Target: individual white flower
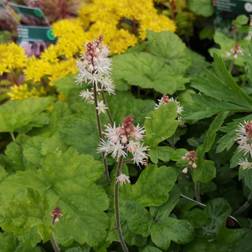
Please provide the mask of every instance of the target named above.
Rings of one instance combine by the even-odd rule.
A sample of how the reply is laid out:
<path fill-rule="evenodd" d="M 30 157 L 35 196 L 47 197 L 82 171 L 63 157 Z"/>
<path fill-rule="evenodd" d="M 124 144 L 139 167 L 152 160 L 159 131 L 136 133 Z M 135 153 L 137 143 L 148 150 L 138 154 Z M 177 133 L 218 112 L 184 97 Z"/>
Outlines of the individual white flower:
<path fill-rule="evenodd" d="M 140 127 L 138 124 L 135 128 L 134 126 L 134 129 L 131 135 L 136 141 L 141 141 L 143 139 L 145 131 L 143 127 Z"/>
<path fill-rule="evenodd" d="M 131 152 L 133 156 L 133 161 L 136 165 L 140 166 L 141 165 L 145 165 L 148 158 L 147 152 L 148 148 L 142 144 L 138 142 L 137 142 L 133 148 L 132 144 L 130 147 L 127 148 L 131 148 L 131 149 L 130 153 Z"/>
<path fill-rule="evenodd" d="M 80 97 L 81 97 L 88 103 L 89 103 L 93 104 L 94 102 L 94 97 L 93 92 L 87 89 L 88 90 L 82 90 L 80 93 Z"/>
<path fill-rule="evenodd" d="M 108 108 L 104 103 L 103 101 L 98 101 L 96 109 L 97 109 L 98 113 L 98 114 L 105 113 Z"/>
<path fill-rule="evenodd" d="M 105 76 L 101 83 L 100 82 L 101 86 L 101 90 L 105 91 L 110 94 L 115 94 L 115 87 L 114 87 L 112 79 L 111 80 L 110 76 Z"/>
<path fill-rule="evenodd" d="M 252 169 L 252 163 L 247 160 L 248 159 L 243 159 L 245 160 L 240 160 L 239 164 L 238 164 L 240 168 L 244 170 L 248 169 Z"/>
<path fill-rule="evenodd" d="M 108 137 L 108 140 L 114 143 L 119 142 L 120 140 L 120 129 L 121 128 L 117 127 L 116 126 L 114 123 L 113 128 L 111 125 L 107 125 L 104 133 L 106 137 L 107 139 Z"/>
<path fill-rule="evenodd" d="M 116 183 L 121 184 L 119 185 L 130 184 L 130 181 L 129 176 L 126 175 L 122 173 L 116 178 Z"/>
<path fill-rule="evenodd" d="M 99 146 L 98 147 L 98 152 L 103 153 L 106 155 L 111 154 L 113 158 L 118 159 L 121 157 L 126 157 L 127 155 L 125 148 L 120 142 L 116 142 L 114 143 L 108 140 L 104 140 L 102 139 Z"/>
<path fill-rule="evenodd" d="M 104 140 L 105 139 L 101 139 L 101 141 L 97 149 L 98 152 L 100 153 L 104 153 L 106 155 L 110 154 L 112 151 L 112 146 L 109 142 Z"/>
<path fill-rule="evenodd" d="M 248 122 L 244 121 L 246 122 L 240 124 L 236 132 L 237 134 L 236 140 L 238 144 L 238 149 L 244 153 L 244 155 L 248 155 L 249 154 L 251 158 L 252 156 L 252 121 Z"/>
<path fill-rule="evenodd" d="M 113 158 L 118 159 L 121 157 L 126 157 L 127 155 L 126 150 L 125 152 L 125 147 L 119 142 L 115 143 L 112 143 L 111 146 L 111 150 L 112 150 L 111 154 Z"/>
<path fill-rule="evenodd" d="M 182 171 L 183 174 L 187 174 L 188 172 L 188 167 L 185 167 Z"/>

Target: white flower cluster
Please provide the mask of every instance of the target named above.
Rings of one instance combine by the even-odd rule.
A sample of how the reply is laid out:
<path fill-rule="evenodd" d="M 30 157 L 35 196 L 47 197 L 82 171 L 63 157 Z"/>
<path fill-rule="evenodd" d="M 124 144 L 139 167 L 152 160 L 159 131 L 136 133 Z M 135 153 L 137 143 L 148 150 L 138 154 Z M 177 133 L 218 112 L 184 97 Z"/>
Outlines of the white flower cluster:
<path fill-rule="evenodd" d="M 226 52 L 226 56 L 227 58 L 234 57 L 232 58 L 237 59 L 239 56 L 244 54 L 243 50 L 239 44 L 236 44 L 230 51 Z"/>
<path fill-rule="evenodd" d="M 236 132 L 237 132 L 236 142 L 237 140 L 239 150 L 243 152 L 245 156 L 246 155 L 250 155 L 251 159 L 252 157 L 252 121 L 246 122 L 245 120 L 245 122 L 240 124 L 239 127 Z"/>
<path fill-rule="evenodd" d="M 141 143 L 143 139 L 144 135 L 144 129 L 140 127 L 133 124 L 133 119 L 130 115 L 123 120 L 122 125 L 118 127 L 109 125 L 106 128 L 104 134 L 106 140 L 101 140 L 100 146 L 98 147 L 98 151 L 106 155 L 111 154 L 113 158 L 117 159 L 117 160 L 121 157 L 126 158 L 130 154 L 132 157 L 132 161 L 139 166 L 140 165 L 146 165 L 148 157 L 147 152 L 148 148 Z"/>
<path fill-rule="evenodd" d="M 114 94 L 114 86 L 111 77 L 111 72 L 112 64 L 111 59 L 107 56 L 109 56 L 109 51 L 107 47 L 102 44 L 103 40 L 101 36 L 100 38 L 91 42 L 87 43 L 85 52 L 82 56 L 77 62 L 77 66 L 79 71 L 77 76 L 76 83 L 80 85 L 85 84 L 89 84 L 90 88 L 81 91 L 80 95 L 86 102 L 90 103 L 94 103 L 94 86 L 96 89 L 98 95 L 101 92 L 106 92 L 110 94 Z M 97 109 L 99 113 L 104 113 L 107 108 L 103 101 L 99 101 L 97 105 Z"/>
<path fill-rule="evenodd" d="M 182 171 L 182 173 L 187 174 L 189 170 L 194 169 L 198 168 L 197 167 L 197 155 L 196 151 L 192 150 L 193 151 L 188 151 L 182 158 L 182 159 L 187 161 L 187 167 L 185 167 Z"/>
<path fill-rule="evenodd" d="M 169 104 L 167 103 L 174 102 L 176 105 L 176 107 L 178 119 L 181 119 L 181 115 L 183 111 L 183 108 L 178 100 L 173 98 L 174 97 L 170 97 L 166 95 L 164 95 L 164 96 L 159 99 L 158 98 L 158 103 L 155 104 L 155 109 L 161 108 L 159 107 L 165 104 Z"/>

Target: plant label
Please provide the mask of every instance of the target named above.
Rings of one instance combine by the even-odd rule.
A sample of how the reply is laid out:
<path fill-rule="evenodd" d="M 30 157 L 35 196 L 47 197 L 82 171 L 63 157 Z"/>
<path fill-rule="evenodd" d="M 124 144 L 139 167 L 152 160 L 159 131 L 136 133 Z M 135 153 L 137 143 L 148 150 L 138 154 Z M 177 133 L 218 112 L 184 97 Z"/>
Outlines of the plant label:
<path fill-rule="evenodd" d="M 22 25 L 18 26 L 18 40 L 19 42 L 26 41 L 42 41 L 50 43 L 52 43 L 56 41 L 56 38 L 53 33 L 51 27 L 30 26 L 25 26 Z"/>

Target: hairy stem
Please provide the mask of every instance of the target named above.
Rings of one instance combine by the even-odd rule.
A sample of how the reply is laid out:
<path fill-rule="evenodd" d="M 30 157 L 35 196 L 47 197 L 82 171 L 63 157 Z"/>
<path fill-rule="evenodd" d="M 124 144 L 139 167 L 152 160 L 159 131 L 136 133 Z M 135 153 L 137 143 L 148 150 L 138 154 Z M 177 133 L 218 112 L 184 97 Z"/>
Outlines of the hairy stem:
<path fill-rule="evenodd" d="M 105 95 L 104 92 L 101 92 L 103 101 L 107 108 L 107 113 L 111 126 L 113 126 L 113 121 L 112 116 L 108 103 Z"/>
<path fill-rule="evenodd" d="M 94 97 L 95 105 L 96 119 L 98 131 L 99 137 L 101 140 L 103 137 L 102 131 L 100 118 L 99 115 L 97 108 L 98 104 L 97 89 L 96 85 L 94 85 Z M 102 153 L 102 157 L 104 165 L 105 171 L 105 175 L 108 182 L 110 182 L 110 176 L 108 166 L 107 160 L 104 154 L 105 153 Z"/>
<path fill-rule="evenodd" d="M 60 252 L 61 251 L 59 246 L 57 242 L 53 233 L 52 232 L 52 236 L 50 241 L 53 248 L 54 252 Z"/>
<path fill-rule="evenodd" d="M 126 244 L 124 240 L 123 234 L 121 226 L 120 218 L 120 214 L 119 197 L 119 188 L 120 184 L 115 181 L 114 190 L 114 207 L 115 215 L 116 227 L 118 234 L 119 239 L 122 247 L 122 249 L 124 252 L 128 252 L 128 249 Z M 123 163 L 123 157 L 121 157 L 118 162 L 117 164 L 116 171 L 116 178 L 120 175 Z"/>

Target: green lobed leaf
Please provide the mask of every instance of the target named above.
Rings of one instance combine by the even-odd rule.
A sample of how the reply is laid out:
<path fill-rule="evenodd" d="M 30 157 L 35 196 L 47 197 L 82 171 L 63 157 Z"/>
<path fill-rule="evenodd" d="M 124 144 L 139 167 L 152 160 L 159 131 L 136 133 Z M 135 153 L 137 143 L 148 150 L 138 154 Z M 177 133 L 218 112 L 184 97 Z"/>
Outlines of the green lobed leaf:
<path fill-rule="evenodd" d="M 26 244 L 18 243 L 15 237 L 11 234 L 4 232 L 6 233 L 0 233 L 0 240 L 1 248 L 1 252 L 40 252 L 41 250 L 40 248 L 36 247 L 32 247 Z"/>
<path fill-rule="evenodd" d="M 158 206 L 162 204 L 167 201 L 169 197 L 169 193 L 172 189 L 175 183 L 177 178 L 177 174 L 176 170 L 170 167 L 163 166 L 159 167 L 153 166 L 148 166 L 143 170 L 135 184 L 128 187 L 124 197 L 129 198 L 135 201 L 145 207 L 150 206 Z"/>
<path fill-rule="evenodd" d="M 197 168 L 193 169 L 192 177 L 194 182 L 208 183 L 209 182 L 214 178 L 216 177 L 216 169 L 214 161 L 210 160 L 208 160 L 200 159 L 197 163 Z"/>
<path fill-rule="evenodd" d="M 0 224 L 3 229 L 8 232 L 13 234 L 23 243 L 28 243 L 31 247 L 35 247 L 41 240 L 46 241 L 50 239 L 51 233 L 51 219 L 49 214 L 48 204 L 45 198 L 41 196 L 38 192 L 32 189 L 28 188 L 29 189 L 22 189 L 15 194 L 10 200 L 9 204 L 1 207 L 0 212 Z"/>
<path fill-rule="evenodd" d="M 231 208 L 229 204 L 225 199 L 221 198 L 216 198 L 208 202 L 208 203 L 205 209 L 204 209 L 209 217 L 208 225 L 202 228 L 205 230 L 207 236 L 208 235 L 213 234 L 217 234 L 226 223 L 227 216 L 228 217 L 231 213 Z"/>
<path fill-rule="evenodd" d="M 134 201 L 125 201 L 120 205 L 121 211 L 122 221 L 126 221 L 127 223 L 128 229 L 135 234 L 140 235 L 144 237 L 148 237 L 150 233 L 150 228 L 152 221 L 152 219 L 150 213 L 141 205 Z"/>
<path fill-rule="evenodd" d="M 157 164 L 158 162 L 158 160 L 160 160 L 164 162 L 173 161 L 179 161 L 184 156 L 187 151 L 186 149 L 181 149 L 183 148 L 177 149 L 167 146 L 157 146 L 156 148 L 152 148 L 149 152 L 150 158 L 153 163 Z"/>
<path fill-rule="evenodd" d="M 218 114 L 212 122 L 205 135 L 204 134 L 204 139 L 200 152 L 200 158 L 203 158 L 203 155 L 211 150 L 212 147 L 215 141 L 217 132 L 220 128 L 224 122 L 224 121 L 228 115 L 228 112 L 226 112 Z"/>
<path fill-rule="evenodd" d="M 23 100 L 9 101 L 0 106 L 0 132 L 26 132 L 35 127 L 40 127 L 48 123 L 48 116 L 45 112 L 48 110 L 52 100 L 50 97 L 44 98 L 35 98 L 28 98 Z"/>
<path fill-rule="evenodd" d="M 146 50 L 152 54 L 161 58 L 172 68 L 174 72 L 184 74 L 185 72 L 191 64 L 191 59 L 188 54 L 188 52 L 186 46 L 183 42 L 179 36 L 172 32 L 160 32 L 158 33 L 149 31 L 147 37 Z"/>
<path fill-rule="evenodd" d="M 151 228 L 151 238 L 155 245 L 156 245 L 160 248 L 166 250 L 169 248 L 171 241 L 172 241 L 179 244 L 185 244 L 189 242 L 193 239 L 193 227 L 189 222 L 185 220 L 181 220 L 166 216 L 160 220 L 156 223 L 153 224 Z"/>
<path fill-rule="evenodd" d="M 110 96 L 108 100 L 110 109 L 112 114 L 113 122 L 114 120 L 117 124 L 121 124 L 122 120 L 128 115 L 132 115 L 137 123 L 143 123 L 146 114 L 153 110 L 155 103 L 151 100 L 146 99 L 144 100 L 135 98 L 133 95 L 128 92 L 117 92 L 115 96 Z"/>
<path fill-rule="evenodd" d="M 252 100 L 238 85 L 234 80 L 231 74 L 227 70 L 224 62 L 219 56 L 215 55 L 213 64 L 214 72 L 209 72 L 211 71 L 206 70 L 205 75 L 202 75 L 195 79 L 195 82 L 193 82 L 192 86 L 197 89 L 204 94 L 217 100 L 230 103 L 235 104 L 239 106 L 245 110 L 250 111 L 252 110 Z"/>
<path fill-rule="evenodd" d="M 55 234 L 58 240 L 62 244 L 67 244 L 74 240 L 82 244 L 86 243 L 91 246 L 96 246 L 105 239 L 108 222 L 107 216 L 104 212 L 108 207 L 108 199 L 103 189 L 95 183 L 103 174 L 103 165 L 99 162 L 94 160 L 91 156 L 78 154 L 75 150 L 70 148 L 66 151 L 57 150 L 47 155 L 42 165 L 42 168 L 37 171 L 29 170 L 17 173 L 6 178 L 0 185 L 1 190 L 0 197 L 3 203 L 0 207 L 0 212 L 3 220 L 8 217 L 9 212 L 8 210 L 17 197 L 16 195 L 18 191 L 28 188 L 35 190 L 45 199 L 49 207 L 46 216 L 50 217 L 51 211 L 56 207 L 60 207 L 63 213 L 63 216 L 55 227 Z M 33 233 L 36 241 L 41 233 L 33 229 L 32 215 L 28 212 L 24 212 L 24 214 L 19 215 L 20 222 L 14 222 L 9 231 L 14 232 L 16 226 L 20 231 L 20 237 L 26 234 L 28 229 Z M 24 224 L 26 227 L 26 232 L 21 230 Z M 36 209 L 37 205 L 31 204 Z M 18 211 L 14 207 L 13 211 Z M 26 221 L 30 224 L 25 225 Z M 3 222 L 0 222 L 1 227 Z M 51 227 L 47 226 L 48 230 Z M 47 237 L 40 238 L 46 239 Z"/>
<path fill-rule="evenodd" d="M 216 100 L 216 99 L 204 95 L 198 94 L 200 95 L 197 95 L 190 90 L 181 95 L 180 100 L 181 101 L 184 108 L 183 117 L 186 120 L 191 120 L 196 121 L 200 120 L 204 118 L 208 118 L 213 116 L 216 114 L 225 112 L 230 111 L 238 112 L 244 110 L 244 108 L 238 105 L 225 102 Z"/>
<path fill-rule="evenodd" d="M 2 156 L 5 164 L 8 170 L 9 171 L 13 171 L 29 169 L 34 169 L 41 168 L 41 164 L 45 157 L 49 154 L 56 150 L 63 150 L 67 148 L 61 141 L 59 135 L 54 135 L 49 138 L 47 137 L 38 136 L 30 137 L 26 135 L 19 135 L 15 142 L 11 142 L 7 147 L 5 151 L 5 155 Z"/>
<path fill-rule="evenodd" d="M 169 194 L 169 198 L 167 202 L 166 202 L 162 205 L 158 207 L 151 207 L 150 209 L 151 215 L 155 218 L 153 219 L 157 220 L 164 217 L 165 216 L 170 215 L 173 210 L 179 201 L 180 199 L 180 192 L 179 188 L 175 185 L 172 190 Z"/>
<path fill-rule="evenodd" d="M 144 127 L 146 131 L 146 136 L 145 138 L 146 144 L 152 147 L 156 147 L 159 143 L 167 139 L 172 136 L 175 132 L 178 126 L 178 122 L 176 119 L 177 115 L 176 108 L 176 104 L 174 103 L 171 103 L 164 105 L 157 109 L 149 113 L 146 118 L 144 125 Z"/>
<path fill-rule="evenodd" d="M 174 72 L 172 68 L 164 62 L 158 57 L 153 55 L 146 52 L 142 52 L 138 53 L 128 53 L 121 55 L 115 56 L 113 59 L 113 77 L 115 83 L 125 82 L 131 85 L 139 86 L 146 89 L 153 89 L 161 93 L 173 94 L 178 90 L 183 90 L 184 86 L 188 79 Z"/>
<path fill-rule="evenodd" d="M 214 6 L 213 8 L 212 1 L 210 0 L 189 0 L 188 2 L 188 6 L 190 10 L 194 12 L 195 14 L 200 15 L 205 17 L 209 17 L 209 16 L 213 15 L 214 11 Z"/>
<path fill-rule="evenodd" d="M 113 80 L 119 90 L 127 90 L 127 85 L 132 85 L 139 86 L 143 88 L 153 89 L 158 92 L 172 94 L 179 90 L 185 89 L 184 85 L 188 82 L 188 78 L 185 77 L 185 72 L 191 64 L 191 59 L 187 52 L 185 45 L 176 34 L 169 32 L 158 32 L 160 33 L 149 32 L 147 42 L 143 42 L 143 47 L 137 47 L 141 50 L 130 50 L 126 53 L 122 55 L 113 56 Z"/>

